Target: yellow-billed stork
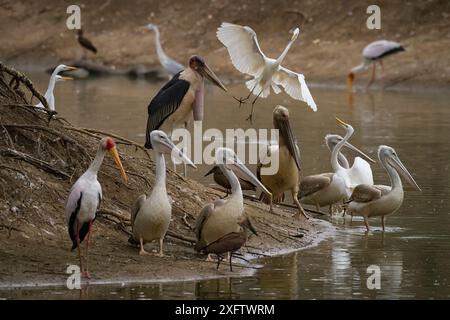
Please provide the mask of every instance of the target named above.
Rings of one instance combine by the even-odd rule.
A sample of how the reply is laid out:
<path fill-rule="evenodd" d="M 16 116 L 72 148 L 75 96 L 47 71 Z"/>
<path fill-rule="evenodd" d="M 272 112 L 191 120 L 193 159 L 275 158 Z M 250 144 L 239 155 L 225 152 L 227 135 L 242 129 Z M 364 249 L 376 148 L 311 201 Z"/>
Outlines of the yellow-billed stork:
<path fill-rule="evenodd" d="M 89 242 L 92 229 L 92 224 L 96 217 L 96 213 L 100 206 L 102 199 L 102 189 L 100 184 L 97 179 L 97 174 L 103 161 L 106 152 L 109 151 L 118 168 L 126 184 L 127 177 L 119 157 L 116 145 L 113 139 L 109 137 L 101 139 L 95 158 L 85 173 L 81 175 L 72 187 L 67 201 L 65 210 L 69 236 L 72 241 L 72 250 L 78 248 L 78 254 L 80 262 L 80 267 L 83 276 L 90 278 L 90 274 L 88 270 L 88 260 Z M 84 269 L 81 253 L 80 245 L 87 235 L 85 264 Z"/>

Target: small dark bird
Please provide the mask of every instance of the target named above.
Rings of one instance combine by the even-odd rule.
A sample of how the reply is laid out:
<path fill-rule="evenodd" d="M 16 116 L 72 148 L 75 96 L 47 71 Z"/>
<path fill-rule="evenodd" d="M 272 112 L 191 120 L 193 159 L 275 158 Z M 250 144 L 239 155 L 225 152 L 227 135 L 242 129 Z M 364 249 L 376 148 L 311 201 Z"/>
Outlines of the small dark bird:
<path fill-rule="evenodd" d="M 256 235 L 258 235 L 254 227 L 253 226 L 249 217 L 243 217 L 238 223 L 240 227 L 240 232 L 235 232 L 229 233 L 205 247 L 201 251 L 207 254 L 216 254 L 218 260 L 217 265 L 217 269 L 219 269 L 220 263 L 224 258 L 224 254 L 230 252 L 229 261 L 230 271 L 232 271 L 232 257 L 233 253 L 241 248 L 246 242 L 248 237 L 247 233 L 247 229 Z"/>
<path fill-rule="evenodd" d="M 223 173 L 219 166 L 214 166 L 212 169 L 205 174 L 205 177 L 211 174 L 213 174 L 213 178 L 216 183 L 226 189 L 227 196 L 230 194 L 231 190 L 231 186 L 227 178 Z M 256 186 L 249 181 L 246 180 L 239 177 L 238 177 L 241 187 L 242 190 L 256 190 Z"/>
<path fill-rule="evenodd" d="M 95 54 L 97 53 L 97 48 L 93 45 L 91 41 L 83 36 L 83 29 L 79 29 L 78 31 L 78 35 L 77 36 L 79 44 L 85 49 L 91 51 Z"/>

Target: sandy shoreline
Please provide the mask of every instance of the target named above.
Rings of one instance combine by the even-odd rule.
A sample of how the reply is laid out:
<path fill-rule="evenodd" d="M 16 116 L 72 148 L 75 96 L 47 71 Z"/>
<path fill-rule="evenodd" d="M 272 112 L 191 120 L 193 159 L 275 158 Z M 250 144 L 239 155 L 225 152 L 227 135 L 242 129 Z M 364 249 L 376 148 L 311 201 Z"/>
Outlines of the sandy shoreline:
<path fill-rule="evenodd" d="M 121 260 L 107 266 L 103 263 L 96 263 L 93 278 L 88 280 L 82 279 L 82 287 L 87 286 L 105 285 L 114 286 L 126 286 L 144 284 L 179 282 L 186 282 L 233 277 L 246 277 L 254 275 L 258 269 L 264 268 L 264 261 L 272 257 L 290 254 L 299 251 L 313 248 L 333 235 L 335 229 L 332 224 L 325 220 L 311 218 L 314 232 L 310 232 L 303 237 L 301 243 L 297 243 L 295 246 L 281 245 L 276 248 L 266 248 L 262 250 L 254 250 L 252 238 L 248 244 L 251 249 L 242 249 L 241 252 L 246 261 L 233 257 L 233 272 L 228 271 L 228 263 L 222 262 L 220 270 L 216 271 L 216 262 L 205 262 L 203 257 L 195 254 L 193 248 L 188 248 L 182 251 L 187 255 L 192 255 L 192 257 L 176 257 L 176 253 L 180 254 L 180 246 L 169 240 L 167 248 L 168 256 L 163 258 L 153 257 L 141 257 L 137 255 L 137 250 L 128 246 L 126 253 L 130 254 L 126 260 L 128 273 L 120 270 Z M 64 274 L 64 265 L 61 272 L 56 272 L 56 264 L 52 275 L 49 271 L 41 273 L 37 270 L 32 271 L 20 267 L 9 273 L 0 267 L 0 290 L 25 289 L 37 288 L 42 289 L 56 287 L 66 287 L 66 282 L 68 275 Z M 70 254 L 72 262 L 76 263 L 75 253 Z M 38 261 L 41 257 L 33 256 L 30 261 Z M 12 265 L 12 261 L 4 260 L 2 264 Z M 130 276 L 132 272 L 139 275 Z M 284 214 L 278 209 L 278 214 Z M 167 267 L 166 263 L 172 264 Z M 94 247 L 101 245 L 97 243 Z M 152 244 L 147 246 L 151 248 Z M 44 265 L 48 267 L 49 263 Z M 154 268 L 156 263 L 158 267 Z"/>

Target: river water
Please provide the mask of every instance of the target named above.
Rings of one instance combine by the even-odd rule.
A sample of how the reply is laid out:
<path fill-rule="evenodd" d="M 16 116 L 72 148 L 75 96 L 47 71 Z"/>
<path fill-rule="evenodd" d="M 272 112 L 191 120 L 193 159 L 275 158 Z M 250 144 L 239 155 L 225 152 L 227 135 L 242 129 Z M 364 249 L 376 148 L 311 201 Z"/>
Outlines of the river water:
<path fill-rule="evenodd" d="M 321 88 L 311 90 L 320 111 L 314 113 L 303 103 L 293 101 L 283 94 L 259 100 L 256 105 L 253 126 L 244 120 L 250 111 L 250 105 L 239 107 L 237 103 L 221 91 L 209 87 L 206 102 L 204 128 L 272 128 L 272 108 L 279 103 L 289 108 L 292 127 L 299 141 L 302 157 L 302 168 L 305 175 L 330 171 L 330 155 L 324 144 L 324 136 L 328 133 L 345 134 L 334 120 L 336 116 L 351 124 L 356 130 L 351 142 L 375 159 L 377 147 L 382 144 L 394 147 L 405 165 L 410 171 L 422 189 L 422 193 L 407 188 L 403 205 L 399 211 L 388 218 L 386 232 L 382 234 L 379 219 L 371 220 L 372 231 L 366 235 L 362 219 L 354 219 L 352 224 L 340 218 L 333 218 L 330 223 L 334 229 L 327 238 L 316 246 L 294 253 L 262 260 L 263 267 L 250 277 L 228 278 L 191 282 L 163 283 L 127 286 L 92 286 L 81 292 L 72 292 L 62 288 L 14 290 L 0 291 L 0 297 L 19 298 L 44 298 L 169 299 L 173 298 L 305 299 L 392 298 L 450 299 L 450 149 L 449 134 L 450 122 L 449 93 L 425 92 L 394 92 L 356 93 L 351 104 L 343 91 Z M 148 102 L 164 83 L 121 77 L 110 77 L 78 80 L 56 84 L 56 106 L 58 113 L 76 125 L 110 131 L 139 142 L 144 142 Z M 368 267 L 373 265 L 380 268 L 380 289 L 367 288 Z M 376 184 L 390 184 L 386 173 L 379 163 L 372 166 Z M 197 172 L 189 171 L 189 176 L 212 186 L 212 178 L 203 176 L 209 167 L 199 166 Z M 47 75 L 31 75 L 42 92 L 46 89 Z M 228 87 L 235 96 L 247 96 L 243 83 Z"/>

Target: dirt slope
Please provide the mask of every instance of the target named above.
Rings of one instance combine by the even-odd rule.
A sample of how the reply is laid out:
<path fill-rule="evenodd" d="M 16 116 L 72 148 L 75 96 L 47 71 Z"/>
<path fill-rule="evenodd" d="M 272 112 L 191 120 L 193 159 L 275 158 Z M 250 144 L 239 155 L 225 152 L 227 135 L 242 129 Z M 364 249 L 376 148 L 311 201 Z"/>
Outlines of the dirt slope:
<path fill-rule="evenodd" d="M 128 0 L 81 1 L 82 22 L 88 36 L 100 50 L 97 56 L 88 56 L 97 62 L 116 67 L 144 65 L 156 67 L 157 63 L 153 41 L 153 33 L 139 27 L 151 22 L 158 24 L 161 29 L 163 46 L 169 56 L 183 63 L 194 53 L 204 55 L 210 64 L 223 76 L 244 79 L 231 65 L 227 52 L 214 35 L 222 20 L 251 26 L 257 33 L 263 51 L 269 56 L 279 55 L 289 39 L 289 30 L 296 26 L 301 28 L 301 36 L 287 56 L 284 64 L 294 70 L 303 72 L 309 81 L 332 82 L 342 84 L 349 68 L 359 63 L 362 48 L 371 41 L 384 38 L 402 42 L 408 51 L 388 59 L 385 64 L 388 83 L 407 86 L 418 83 L 424 86 L 448 86 L 450 79 L 450 2 L 443 0 L 419 1 L 378 1 L 381 11 L 381 30 L 370 30 L 366 28 L 366 8 L 374 1 L 332 1 L 326 0 L 310 1 L 270 1 L 194 0 L 180 1 Z M 80 57 L 81 51 L 75 39 L 74 32 L 65 28 L 66 8 L 72 1 L 3 1 L 0 5 L 0 30 L 4 30 L 0 52 L 1 59 L 13 65 L 30 68 L 52 66 L 61 61 L 71 61 Z"/>

